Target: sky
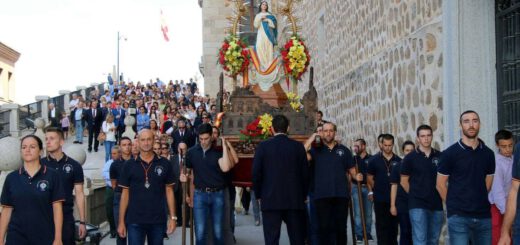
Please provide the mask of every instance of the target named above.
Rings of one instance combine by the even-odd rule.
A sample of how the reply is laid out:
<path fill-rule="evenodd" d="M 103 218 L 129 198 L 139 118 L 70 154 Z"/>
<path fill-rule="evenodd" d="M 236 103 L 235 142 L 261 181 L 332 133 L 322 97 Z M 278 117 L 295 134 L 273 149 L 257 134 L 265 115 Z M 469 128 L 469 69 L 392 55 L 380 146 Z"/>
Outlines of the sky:
<path fill-rule="evenodd" d="M 120 70 L 124 75 L 125 80 L 146 82 L 157 77 L 164 81 L 197 78 L 199 85 L 203 84 L 198 68 L 202 53 L 202 24 L 201 9 L 196 0 L 31 0 L 0 0 L 0 41 L 22 54 L 15 67 L 16 94 L 15 101 L 22 105 L 33 102 L 37 95 L 57 96 L 59 90 L 76 90 L 76 86 L 88 86 L 93 83 L 105 82 L 108 74 L 112 72 L 117 60 L 118 30 L 123 38 L 120 39 Z M 169 30 L 169 43 L 164 40 L 161 30 L 161 9 Z"/>

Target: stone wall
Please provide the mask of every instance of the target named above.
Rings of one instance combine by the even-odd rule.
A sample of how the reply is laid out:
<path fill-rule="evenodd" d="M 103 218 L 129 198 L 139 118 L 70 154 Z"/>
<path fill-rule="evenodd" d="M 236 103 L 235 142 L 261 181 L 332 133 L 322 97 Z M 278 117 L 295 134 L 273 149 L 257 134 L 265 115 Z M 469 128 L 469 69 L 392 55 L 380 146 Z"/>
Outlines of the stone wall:
<path fill-rule="evenodd" d="M 324 118 L 334 121 L 338 124 L 339 134 L 349 146 L 351 140 L 358 137 L 366 137 L 370 149 L 374 153 L 377 134 L 385 132 L 391 133 L 398 137 L 396 143 L 400 144 L 406 139 L 415 140 L 415 128 L 423 123 L 430 124 L 434 129 L 434 146 L 440 149 L 443 135 L 442 100 L 442 31 L 441 12 L 442 0 L 360 0 L 338 1 L 317 0 L 300 2 L 297 14 L 301 20 L 302 30 L 300 34 L 305 38 L 313 56 L 311 64 L 315 69 L 315 82 L 319 100 L 317 105 L 325 113 Z M 305 81 L 298 87 L 301 94 L 308 88 Z"/>
<path fill-rule="evenodd" d="M 219 86 L 218 80 L 220 73 L 222 70 L 217 64 L 217 57 L 218 51 L 222 42 L 226 36 L 225 29 L 229 26 L 226 17 L 232 14 L 231 0 L 202 0 L 201 3 L 203 23 L 203 55 L 202 59 L 205 88 L 205 93 L 215 97 L 218 91 Z M 231 82 L 226 82 L 226 85 L 231 84 Z"/>

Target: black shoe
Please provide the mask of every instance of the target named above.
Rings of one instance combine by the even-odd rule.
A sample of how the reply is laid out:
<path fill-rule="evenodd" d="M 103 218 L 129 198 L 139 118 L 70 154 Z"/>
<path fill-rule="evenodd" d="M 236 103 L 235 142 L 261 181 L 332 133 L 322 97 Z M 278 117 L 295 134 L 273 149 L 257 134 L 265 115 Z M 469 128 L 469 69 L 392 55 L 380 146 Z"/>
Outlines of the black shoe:
<path fill-rule="evenodd" d="M 79 142 L 79 144 L 83 144 L 83 142 Z"/>
<path fill-rule="evenodd" d="M 367 235 L 368 241 L 374 241 L 373 236 L 372 238 L 371 234 L 369 234 Z"/>
<path fill-rule="evenodd" d="M 73 144 L 78 144 L 80 142 L 77 141 L 73 141 Z"/>
<path fill-rule="evenodd" d="M 169 238 L 167 234 L 165 233 L 164 233 L 163 237 L 165 240 L 169 240 Z"/>
<path fill-rule="evenodd" d="M 92 151 L 92 149 L 88 149 L 88 152 L 91 153 Z"/>
<path fill-rule="evenodd" d="M 94 149 L 95 152 L 98 152 L 98 149 Z"/>

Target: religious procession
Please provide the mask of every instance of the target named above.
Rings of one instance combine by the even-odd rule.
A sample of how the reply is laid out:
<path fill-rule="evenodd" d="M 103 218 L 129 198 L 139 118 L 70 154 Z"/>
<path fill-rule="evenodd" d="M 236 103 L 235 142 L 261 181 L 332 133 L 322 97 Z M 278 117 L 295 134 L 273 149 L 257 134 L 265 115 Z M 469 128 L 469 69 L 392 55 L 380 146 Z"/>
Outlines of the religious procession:
<path fill-rule="evenodd" d="M 261 244 L 327 245 L 354 244 L 405 245 L 409 244 L 492 245 L 520 244 L 520 222 L 518 192 L 520 185 L 519 88 L 510 51 L 517 41 L 509 41 L 501 28 L 509 28 L 517 22 L 520 5 L 512 1 L 493 1 L 497 26 L 497 76 L 501 83 L 491 91 L 499 103 L 491 102 L 488 87 L 478 76 L 487 78 L 486 68 L 484 47 L 478 57 L 469 55 L 462 46 L 472 42 L 459 37 L 468 30 L 454 30 L 444 18 L 454 18 L 471 1 L 368 1 L 378 9 L 388 7 L 395 16 L 372 23 L 374 27 L 395 23 L 382 40 L 368 39 L 371 44 L 360 44 L 356 27 L 341 27 L 332 18 L 352 25 L 357 17 L 371 22 L 376 14 L 366 6 L 348 18 L 345 13 L 322 14 L 311 26 L 303 13 L 326 13 L 319 3 L 328 8 L 353 4 L 318 1 L 256 1 L 234 0 L 225 3 L 230 15 L 222 17 L 230 23 L 220 35 L 224 39 L 211 55 L 216 60 L 218 72 L 203 93 L 196 81 L 150 79 L 147 83 L 125 81 L 118 71 L 116 80 L 109 74 L 105 91 L 92 90 L 88 95 L 73 94 L 66 110 L 48 104 L 48 121 L 43 134 L 27 134 L 19 140 L 22 166 L 7 175 L 1 192 L 0 244 L 83 244 L 93 231 L 87 220 L 84 167 L 64 151 L 68 137 L 89 156 L 104 150 L 102 176 L 105 186 L 104 200 L 108 230 L 103 244 L 159 245 L 177 237 L 177 244 L 253 244 L 238 238 L 237 215 L 248 215 L 251 206 L 254 226 L 262 230 Z M 330 36 L 359 40 L 346 51 L 321 49 L 325 42 L 335 42 Z M 352 68 L 346 76 L 339 75 L 339 64 Z M 457 54 L 439 51 L 441 32 L 445 47 Z M 385 52 L 380 41 L 386 45 L 397 45 Z M 468 77 L 477 80 L 472 84 L 461 80 Z M 205 10 L 207 1 L 200 0 L 199 5 Z M 409 32 L 410 36 L 400 39 L 401 32 Z M 326 34 L 332 29 L 337 28 L 339 34 Z M 453 51 L 450 42 L 460 42 Z M 439 86 L 439 74 L 446 76 Z M 459 19 L 461 28 L 469 24 Z M 474 67 L 463 66 L 471 61 Z"/>

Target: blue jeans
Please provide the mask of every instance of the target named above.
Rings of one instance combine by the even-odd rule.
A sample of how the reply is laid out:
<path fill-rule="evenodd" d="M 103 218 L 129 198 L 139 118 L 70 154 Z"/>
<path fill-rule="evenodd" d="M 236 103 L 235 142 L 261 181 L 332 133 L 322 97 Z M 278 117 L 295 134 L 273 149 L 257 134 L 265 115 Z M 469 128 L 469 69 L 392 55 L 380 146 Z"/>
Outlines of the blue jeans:
<path fill-rule="evenodd" d="M 164 229 L 165 224 L 162 223 L 158 224 L 127 224 L 128 245 L 144 245 L 146 240 L 148 245 L 163 245 L 163 241 Z"/>
<path fill-rule="evenodd" d="M 224 245 L 223 227 L 224 215 L 224 191 L 222 190 L 215 192 L 204 192 L 196 189 L 194 193 L 194 206 L 193 211 L 195 227 L 196 244 L 209 244 L 210 242 L 206 241 L 206 237 L 205 234 L 207 229 L 206 225 L 207 225 L 206 219 L 211 216 L 213 232 L 213 238 L 214 240 L 212 244 L 217 245 Z"/>
<path fill-rule="evenodd" d="M 116 227 L 116 230 L 119 224 L 119 211 L 121 195 L 121 192 L 114 192 L 113 208 L 114 212 L 114 219 Z M 117 235 L 116 240 L 116 244 L 119 245 L 126 245 L 126 238 L 122 238 Z"/>
<path fill-rule="evenodd" d="M 448 227 L 450 242 L 451 245 L 468 244 L 471 239 L 472 245 L 488 245 L 492 243 L 491 236 L 491 218 L 475 218 L 463 217 L 456 215 L 454 215 L 448 218 Z"/>
<path fill-rule="evenodd" d="M 258 221 L 260 221 L 260 209 L 259 204 L 256 198 L 255 194 L 253 190 L 250 191 L 251 198 L 253 209 L 253 211 L 255 222 Z"/>
<path fill-rule="evenodd" d="M 414 245 L 436 245 L 439 243 L 439 239 L 442 227 L 443 221 L 444 216 L 443 211 L 437 211 L 433 210 L 425 209 L 414 208 L 409 210 L 409 214 L 410 220 L 412 227 L 412 237 Z"/>
<path fill-rule="evenodd" d="M 81 120 L 80 121 L 76 121 L 75 124 L 76 141 L 83 143 L 83 128 Z"/>
<path fill-rule="evenodd" d="M 354 210 L 355 222 L 355 230 L 356 236 L 363 236 L 363 231 L 362 227 L 360 207 L 359 205 L 358 186 L 353 184 L 352 185 L 352 189 L 351 193 Z M 364 210 L 363 208 L 365 219 L 365 224 L 367 235 L 371 234 L 372 216 L 372 207 L 373 203 L 368 200 L 368 191 L 366 186 L 361 188 L 362 190 L 361 194 Z"/>
<path fill-rule="evenodd" d="M 107 162 L 110 158 L 111 154 L 111 150 L 113 146 L 114 146 L 116 142 L 114 141 L 106 141 L 104 142 L 105 150 L 105 162 Z"/>

